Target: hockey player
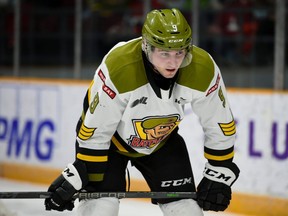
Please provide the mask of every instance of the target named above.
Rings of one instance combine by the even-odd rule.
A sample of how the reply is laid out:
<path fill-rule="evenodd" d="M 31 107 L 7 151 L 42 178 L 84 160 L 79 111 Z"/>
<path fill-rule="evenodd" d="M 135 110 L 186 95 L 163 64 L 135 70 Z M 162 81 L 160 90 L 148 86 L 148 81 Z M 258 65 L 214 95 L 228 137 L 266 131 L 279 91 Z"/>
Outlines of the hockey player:
<path fill-rule="evenodd" d="M 178 9 L 162 9 L 149 12 L 144 23 L 142 31 L 142 37 L 125 42 L 120 42 L 109 51 L 96 71 L 94 78 L 89 87 L 83 103 L 83 113 L 77 125 L 76 158 L 51 185 L 48 190 L 53 193 L 52 197 L 45 200 L 46 210 L 72 210 L 74 206 L 73 194 L 81 189 L 90 192 L 110 192 L 115 191 L 122 192 L 126 190 L 125 170 L 129 161 L 141 172 L 152 191 L 196 191 L 192 170 L 185 142 L 178 132 L 178 126 L 184 117 L 183 105 L 191 104 L 194 113 L 198 115 L 205 134 L 204 155 L 207 160 L 203 174 L 203 178 L 197 187 L 197 199 L 152 199 L 152 203 L 159 205 L 164 216 L 203 216 L 203 210 L 223 211 L 228 207 L 231 197 L 231 186 L 239 176 L 239 169 L 232 161 L 234 156 L 235 124 L 229 105 L 223 80 L 219 68 L 209 54 L 198 47 L 192 45 L 192 34 L 191 29 L 184 17 Z M 88 200 L 81 200 L 77 209 L 79 216 L 118 216 L 119 200 L 111 197 Z M 174 180 L 183 180 L 184 184 L 165 184 Z"/>

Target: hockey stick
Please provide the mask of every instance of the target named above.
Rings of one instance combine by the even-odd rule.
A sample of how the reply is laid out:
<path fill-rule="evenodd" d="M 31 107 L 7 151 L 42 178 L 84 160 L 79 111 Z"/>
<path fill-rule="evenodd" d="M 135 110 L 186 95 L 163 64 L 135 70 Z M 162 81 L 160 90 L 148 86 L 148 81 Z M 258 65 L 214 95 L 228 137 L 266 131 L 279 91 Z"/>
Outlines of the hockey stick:
<path fill-rule="evenodd" d="M 133 192 L 81 192 L 77 193 L 72 197 L 75 199 L 79 198 L 82 199 L 95 199 L 103 197 L 115 197 L 120 199 L 125 198 L 153 198 L 157 199 L 176 198 L 196 198 L 196 192 L 148 192 L 137 191 Z M 0 192 L 0 199 L 43 199 L 51 197 L 52 193 L 50 192 L 34 191 L 32 192 Z"/>

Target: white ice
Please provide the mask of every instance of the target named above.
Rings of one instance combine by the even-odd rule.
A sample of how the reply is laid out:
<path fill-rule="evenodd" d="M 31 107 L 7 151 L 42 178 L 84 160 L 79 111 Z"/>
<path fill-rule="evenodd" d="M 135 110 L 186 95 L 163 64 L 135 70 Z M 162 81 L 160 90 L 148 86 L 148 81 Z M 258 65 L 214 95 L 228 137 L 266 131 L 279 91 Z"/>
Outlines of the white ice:
<path fill-rule="evenodd" d="M 72 216 L 76 216 L 75 210 L 71 212 L 69 211 L 60 212 L 54 211 L 45 211 L 44 203 L 44 199 L 0 199 L 0 200 L 10 212 L 15 213 L 15 216 Z M 120 211 L 119 216 L 163 216 L 158 206 L 154 205 L 147 201 L 138 201 L 134 199 L 122 199 L 120 202 Z M 15 181 L 0 178 L 0 192 L 9 191 L 46 191 L 48 186 L 42 185 L 34 184 Z M 241 216 L 237 214 L 227 213 L 219 212 L 221 213 L 211 212 L 205 212 L 204 215 L 207 216 Z"/>

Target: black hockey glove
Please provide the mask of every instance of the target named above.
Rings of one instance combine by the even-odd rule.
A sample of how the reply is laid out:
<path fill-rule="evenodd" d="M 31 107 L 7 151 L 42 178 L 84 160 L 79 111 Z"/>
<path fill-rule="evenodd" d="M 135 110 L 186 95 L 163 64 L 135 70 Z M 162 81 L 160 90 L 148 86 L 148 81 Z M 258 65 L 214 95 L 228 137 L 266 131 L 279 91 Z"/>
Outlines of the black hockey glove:
<path fill-rule="evenodd" d="M 71 211 L 74 207 L 74 202 L 73 195 L 84 186 L 88 183 L 88 178 L 85 165 L 82 161 L 77 161 L 72 164 L 68 164 L 66 169 L 62 173 L 50 186 L 48 189 L 48 192 L 52 192 L 52 196 L 45 199 L 45 206 L 46 210 L 53 210 L 62 211 L 67 210 Z"/>
<path fill-rule="evenodd" d="M 204 176 L 197 188 L 197 201 L 199 206 L 205 211 L 211 210 L 214 211 L 223 211 L 229 206 L 231 198 L 231 188 L 232 184 L 236 181 L 239 175 L 240 171 L 236 164 L 230 162 L 227 167 L 212 166 L 210 163 L 206 163 L 204 172 L 203 173 Z"/>

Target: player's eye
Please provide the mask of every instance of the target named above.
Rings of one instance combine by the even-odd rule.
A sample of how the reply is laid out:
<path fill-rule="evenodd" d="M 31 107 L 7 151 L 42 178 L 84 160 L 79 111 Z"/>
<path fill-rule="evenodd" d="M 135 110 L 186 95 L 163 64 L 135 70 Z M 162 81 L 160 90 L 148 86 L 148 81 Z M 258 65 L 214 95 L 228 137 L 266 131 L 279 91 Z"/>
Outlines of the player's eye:
<path fill-rule="evenodd" d="M 171 55 L 167 52 L 162 52 L 159 54 L 163 57 L 169 57 Z"/>
<path fill-rule="evenodd" d="M 181 50 L 177 52 L 176 55 L 177 56 L 181 56 L 185 55 L 185 51 L 183 50 Z"/>

